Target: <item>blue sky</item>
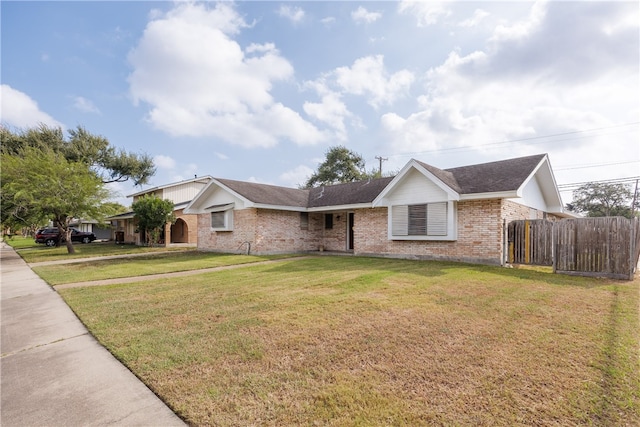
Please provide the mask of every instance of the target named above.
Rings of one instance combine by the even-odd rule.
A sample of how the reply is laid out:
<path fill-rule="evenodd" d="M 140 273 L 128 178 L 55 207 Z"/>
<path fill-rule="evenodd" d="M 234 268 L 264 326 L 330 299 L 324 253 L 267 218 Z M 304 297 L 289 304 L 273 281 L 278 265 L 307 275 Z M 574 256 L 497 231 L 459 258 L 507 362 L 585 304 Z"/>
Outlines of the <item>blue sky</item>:
<path fill-rule="evenodd" d="M 296 187 L 314 171 L 329 147 L 341 144 L 365 157 L 368 169 L 378 168 L 378 157 L 384 157 L 383 171 L 399 170 L 411 157 L 444 168 L 548 152 L 559 185 L 640 176 L 640 38 L 638 2 L 276 2 L 266 1 L 244 2 L 61 2 L 1 1 L 1 117 L 3 125 L 21 129 L 43 123 L 69 129 L 80 125 L 109 139 L 114 146 L 154 157 L 158 171 L 150 184 L 154 186 L 204 175 Z M 126 183 L 113 186 L 116 199 L 127 206 L 131 201 L 124 196 L 141 190 Z M 562 197 L 566 203 L 572 194 L 563 187 Z"/>

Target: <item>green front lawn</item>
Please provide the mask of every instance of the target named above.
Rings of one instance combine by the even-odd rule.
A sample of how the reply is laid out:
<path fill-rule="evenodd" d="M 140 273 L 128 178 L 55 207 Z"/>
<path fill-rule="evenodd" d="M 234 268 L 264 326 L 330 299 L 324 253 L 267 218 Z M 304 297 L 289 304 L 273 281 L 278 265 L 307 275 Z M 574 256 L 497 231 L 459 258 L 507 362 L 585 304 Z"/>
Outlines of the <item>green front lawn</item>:
<path fill-rule="evenodd" d="M 97 338 L 190 424 L 227 426 L 248 425 L 487 425 L 637 425 L 640 417 L 639 281 L 621 282 L 549 274 L 544 272 L 435 262 L 327 256 L 133 284 L 67 289 L 59 292 Z"/>
<path fill-rule="evenodd" d="M 65 245 L 51 248 L 47 247 L 43 244 L 36 244 L 32 238 L 13 237 L 15 238 L 5 240 L 8 244 L 15 248 L 18 254 L 28 263 L 74 259 L 116 255 L 126 255 L 144 253 L 164 252 L 169 251 L 178 252 L 191 251 L 197 249 L 192 247 L 151 247 L 131 245 L 117 245 L 113 242 L 93 242 L 88 244 L 74 243 L 75 253 L 69 254 Z"/>
<path fill-rule="evenodd" d="M 195 270 L 217 267 L 250 263 L 290 257 L 295 255 L 278 255 L 262 256 L 223 254 L 200 252 L 193 250 L 187 251 L 151 254 L 137 257 L 87 261 L 81 263 L 38 266 L 32 268 L 36 273 L 51 285 L 119 278 Z"/>

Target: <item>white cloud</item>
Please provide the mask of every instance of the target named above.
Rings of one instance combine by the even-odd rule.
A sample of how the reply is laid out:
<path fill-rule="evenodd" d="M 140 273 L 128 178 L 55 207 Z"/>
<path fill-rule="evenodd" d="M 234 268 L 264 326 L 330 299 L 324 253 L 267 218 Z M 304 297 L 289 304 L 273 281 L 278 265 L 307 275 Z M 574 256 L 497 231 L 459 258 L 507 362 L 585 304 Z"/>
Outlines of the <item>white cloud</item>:
<path fill-rule="evenodd" d="M 414 80 L 414 74 L 407 70 L 402 70 L 390 75 L 384 65 L 384 57 L 380 55 L 358 58 L 351 67 L 340 67 L 335 70 L 336 81 L 339 87 L 347 93 L 367 96 L 369 104 L 376 108 L 384 104 L 391 104 L 398 98 L 407 92 Z"/>
<path fill-rule="evenodd" d="M 355 10 L 351 12 L 351 16 L 353 20 L 357 23 L 364 23 L 368 24 L 376 21 L 382 17 L 382 14 L 379 12 L 370 12 L 366 9 L 361 6 Z"/>
<path fill-rule="evenodd" d="M 452 51 L 445 62 L 425 73 L 425 92 L 417 99 L 420 110 L 404 116 L 397 113 L 384 113 L 380 122 L 393 144 L 394 153 L 417 153 L 438 150 L 442 153 L 457 153 L 456 148 L 474 146 L 479 156 L 493 150 L 492 158 L 514 156 L 553 151 L 554 161 L 561 164 L 594 163 L 639 157 L 636 131 L 616 135 L 614 144 L 610 132 L 592 133 L 578 133 L 570 137 L 538 138 L 542 136 L 614 126 L 621 123 L 637 122 L 640 106 L 639 96 L 638 22 L 630 29 L 625 17 L 638 7 L 623 3 L 554 2 L 547 4 L 534 4 L 526 18 L 509 26 L 498 26 L 483 50 L 463 55 Z M 621 28 L 608 35 L 605 28 Z M 565 182 L 575 182 L 576 178 L 569 177 Z M 502 141 L 514 141 L 508 144 L 494 144 Z M 615 25 L 620 20 L 625 20 L 622 26 Z M 526 141 L 517 141 L 533 137 L 538 139 Z"/>
<path fill-rule="evenodd" d="M 332 16 L 327 17 L 323 18 L 319 21 L 327 27 L 329 27 L 335 23 L 336 22 L 336 18 Z"/>
<path fill-rule="evenodd" d="M 219 152 L 215 152 L 214 154 L 221 160 L 228 160 L 229 158 L 228 156 L 224 154 Z"/>
<path fill-rule="evenodd" d="M 436 24 L 442 18 L 450 15 L 451 11 L 448 7 L 447 2 L 429 1 L 410 1 L 404 0 L 399 3 L 398 9 L 399 13 L 408 14 L 415 16 L 419 27 L 424 27 Z"/>
<path fill-rule="evenodd" d="M 64 127 L 63 125 L 48 114 L 40 110 L 38 103 L 26 94 L 3 83 L 0 87 L 1 113 L 1 122 L 6 125 L 18 128 L 25 128 L 38 126 L 40 124 L 56 127 Z"/>
<path fill-rule="evenodd" d="M 175 169 L 176 165 L 176 163 L 174 159 L 169 156 L 161 155 L 156 155 L 153 159 L 154 165 L 159 168 L 164 169 L 171 170 Z"/>
<path fill-rule="evenodd" d="M 345 104 L 341 99 L 340 93 L 332 92 L 328 92 L 323 95 L 320 103 L 305 102 L 303 107 L 305 112 L 311 117 L 330 126 L 335 132 L 335 138 L 341 141 L 347 141 L 347 130 L 344 122 L 346 118 L 352 117 L 352 113 L 348 110 Z"/>
<path fill-rule="evenodd" d="M 219 2 L 214 9 L 205 4 L 178 4 L 173 10 L 149 22 L 139 43 L 128 55 L 133 71 L 129 77 L 131 95 L 136 104 L 142 101 L 151 106 L 147 119 L 155 127 L 174 136 L 217 137 L 230 143 L 250 147 L 269 147 L 277 144 L 280 139 L 288 139 L 298 144 L 315 144 L 323 139 L 322 133 L 293 110 L 275 101 L 270 93 L 274 82 L 289 80 L 293 77 L 293 67 L 278 51 L 273 44 L 251 44 L 245 51 L 231 36 L 248 26 L 231 5 Z"/>
<path fill-rule="evenodd" d="M 100 114 L 100 110 L 94 105 L 92 101 L 80 96 L 74 97 L 74 108 L 82 112 L 89 113 L 93 113 Z"/>
<path fill-rule="evenodd" d="M 476 27 L 483 19 L 490 15 L 489 13 L 481 9 L 476 9 L 472 17 L 462 21 L 458 23 L 458 26 L 466 28 Z"/>
<path fill-rule="evenodd" d="M 305 15 L 305 13 L 303 9 L 299 7 L 291 7 L 287 5 L 281 5 L 278 10 L 278 14 L 282 17 L 286 18 L 290 20 L 295 24 L 296 24 L 302 21 Z"/>
<path fill-rule="evenodd" d="M 314 172 L 314 170 L 305 165 L 300 165 L 295 168 L 291 170 L 287 171 L 283 173 L 279 176 L 279 180 L 284 186 L 293 187 L 297 187 L 304 184 L 307 180 Z"/>

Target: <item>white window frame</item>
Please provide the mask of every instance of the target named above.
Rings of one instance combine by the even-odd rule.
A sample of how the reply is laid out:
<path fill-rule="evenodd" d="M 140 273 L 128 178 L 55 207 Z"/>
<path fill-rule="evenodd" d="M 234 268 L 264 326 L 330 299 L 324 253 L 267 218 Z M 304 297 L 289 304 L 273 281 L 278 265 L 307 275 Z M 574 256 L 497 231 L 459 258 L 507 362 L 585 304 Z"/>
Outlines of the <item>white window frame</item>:
<path fill-rule="evenodd" d="M 443 202 L 417 203 L 409 205 L 393 205 L 388 207 L 388 236 L 389 240 L 414 240 L 437 241 L 452 241 L 457 240 L 457 207 L 455 201 L 445 201 Z M 424 233 L 411 235 L 409 234 L 410 228 L 410 218 L 411 212 L 419 211 L 424 205 L 426 214 L 424 228 Z M 420 220 L 420 215 L 412 217 L 412 220 Z M 414 210 L 410 206 L 418 206 Z"/>
<path fill-rule="evenodd" d="M 211 206 L 206 209 L 206 210 L 210 216 L 211 231 L 233 231 L 233 212 L 234 204 L 230 202 L 230 204 Z M 219 227 L 213 225 L 213 214 L 221 214 L 223 221 L 223 226 Z"/>

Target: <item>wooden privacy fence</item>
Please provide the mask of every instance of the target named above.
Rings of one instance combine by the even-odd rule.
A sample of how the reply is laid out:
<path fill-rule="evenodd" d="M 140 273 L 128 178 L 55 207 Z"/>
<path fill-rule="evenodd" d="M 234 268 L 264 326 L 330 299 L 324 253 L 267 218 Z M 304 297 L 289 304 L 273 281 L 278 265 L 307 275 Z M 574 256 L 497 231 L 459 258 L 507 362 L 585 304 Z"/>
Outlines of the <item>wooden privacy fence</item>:
<path fill-rule="evenodd" d="M 552 243 L 553 235 L 553 222 L 546 220 L 521 220 L 519 221 L 512 221 L 508 226 L 509 245 L 508 250 L 508 262 L 515 264 L 545 265 L 550 266 L 553 264 L 553 247 Z"/>
<path fill-rule="evenodd" d="M 509 263 L 553 266 L 554 272 L 590 276 L 599 276 L 632 280 L 637 267 L 640 250 L 640 223 L 638 219 L 631 220 L 621 217 L 606 217 L 602 218 L 590 218 L 568 219 L 556 222 L 544 220 L 531 220 L 513 221 L 508 226 L 508 246 L 507 259 Z"/>

